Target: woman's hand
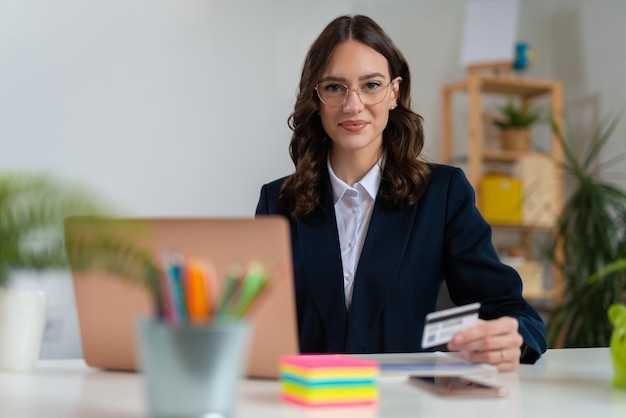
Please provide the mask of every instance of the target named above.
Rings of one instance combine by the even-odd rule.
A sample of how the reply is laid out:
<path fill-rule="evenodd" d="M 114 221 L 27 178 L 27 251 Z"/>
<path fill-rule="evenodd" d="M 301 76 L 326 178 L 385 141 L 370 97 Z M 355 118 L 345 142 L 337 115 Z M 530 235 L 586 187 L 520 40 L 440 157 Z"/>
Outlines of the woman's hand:
<path fill-rule="evenodd" d="M 518 320 L 512 317 L 503 317 L 487 321 L 479 319 L 476 325 L 464 331 L 457 333 L 448 344 L 448 350 L 453 351 L 458 351 L 463 358 L 474 363 L 485 363 L 497 366 L 499 372 L 507 372 L 514 371 L 519 367 L 523 339 L 518 330 Z"/>

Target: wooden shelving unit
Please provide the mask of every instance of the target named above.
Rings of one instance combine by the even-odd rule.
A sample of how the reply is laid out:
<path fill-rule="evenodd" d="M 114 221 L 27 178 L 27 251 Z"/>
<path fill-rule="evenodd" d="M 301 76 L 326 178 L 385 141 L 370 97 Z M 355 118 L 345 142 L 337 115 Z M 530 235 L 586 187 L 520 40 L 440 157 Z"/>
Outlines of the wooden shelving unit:
<path fill-rule="evenodd" d="M 539 99 L 548 99 L 550 103 L 550 111 L 553 121 L 562 128 L 563 103 L 561 82 L 556 80 L 542 80 L 530 79 L 513 76 L 509 70 L 510 65 L 500 65 L 497 69 L 506 70 L 495 74 L 482 71 L 495 69 L 486 67 L 469 68 L 467 78 L 461 81 L 445 85 L 442 90 L 442 161 L 446 164 L 452 164 L 454 147 L 453 139 L 454 117 L 453 101 L 458 94 L 467 95 L 467 141 L 466 174 L 476 193 L 477 205 L 480 209 L 480 185 L 489 164 L 514 164 L 527 153 L 518 151 L 507 151 L 487 148 L 485 142 L 483 98 L 488 95 L 512 98 L 522 103 L 527 103 Z M 552 288 L 541 291 L 535 289 L 525 293 L 525 297 L 531 301 L 535 300 L 540 304 L 555 302 L 562 293 L 562 281 L 552 268 Z M 535 231 L 550 230 L 544 226 L 539 227 L 532 225 L 502 225 L 491 223 L 494 230 L 505 229 L 519 234 L 520 245 L 528 247 L 532 244 L 530 237 Z M 563 156 L 561 147 L 556 136 L 552 132 L 548 151 L 555 160 L 562 161 Z M 563 197 L 562 173 L 559 171 L 554 181 L 558 184 L 555 206 L 559 212 L 562 207 Z"/>

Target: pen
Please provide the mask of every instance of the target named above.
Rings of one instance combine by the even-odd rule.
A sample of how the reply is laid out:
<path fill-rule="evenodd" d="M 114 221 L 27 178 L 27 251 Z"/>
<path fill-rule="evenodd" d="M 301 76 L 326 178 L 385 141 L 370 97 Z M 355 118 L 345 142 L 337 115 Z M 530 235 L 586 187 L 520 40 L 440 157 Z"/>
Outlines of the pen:
<path fill-rule="evenodd" d="M 209 289 L 209 284 L 207 280 L 206 274 L 202 264 L 199 260 L 192 258 L 188 258 L 185 264 L 185 279 L 184 284 L 186 308 L 187 313 L 190 322 L 195 324 L 202 323 L 208 320 L 210 314 Z"/>
<path fill-rule="evenodd" d="M 230 311 L 234 302 L 233 302 L 238 296 L 241 290 L 242 282 L 242 273 L 243 271 L 240 265 L 236 264 L 231 266 L 226 281 L 217 309 L 217 316 L 222 318 L 230 314 Z"/>
<path fill-rule="evenodd" d="M 183 277 L 182 267 L 183 263 L 182 256 L 176 253 L 167 253 L 165 257 L 165 270 L 168 280 L 169 290 L 171 295 L 172 307 L 172 315 L 174 319 L 174 323 L 181 325 L 187 323 L 187 317 L 184 297 L 185 298 L 182 281 L 183 281 Z"/>
<path fill-rule="evenodd" d="M 237 318 L 242 318 L 247 312 L 264 289 L 267 283 L 267 279 L 264 271 L 261 265 L 257 263 L 253 263 L 250 267 L 243 281 L 241 294 L 238 299 L 232 311 L 233 316 Z"/>
<path fill-rule="evenodd" d="M 165 322 L 174 325 L 176 322 L 173 312 L 173 307 L 172 294 L 169 287 L 168 282 L 168 277 L 163 269 L 159 269 L 158 275 L 159 285 L 159 289 L 160 289 L 157 303 L 158 309 L 157 313 L 159 318 Z"/>
<path fill-rule="evenodd" d="M 191 257 L 184 258 L 182 254 L 174 252 L 163 252 L 160 257 L 163 267 L 159 272 L 158 282 L 160 286 L 156 295 L 159 299 L 157 303 L 157 313 L 159 318 L 172 325 L 183 325 L 187 324 L 200 325 L 205 323 L 214 318 L 219 321 L 228 320 L 237 320 L 243 318 L 265 289 L 268 282 L 267 274 L 263 267 L 260 263 L 252 263 L 246 271 L 240 264 L 233 264 L 229 271 L 223 288 L 219 297 L 214 290 L 217 285 L 214 266 L 210 263 L 208 270 L 199 258 Z"/>

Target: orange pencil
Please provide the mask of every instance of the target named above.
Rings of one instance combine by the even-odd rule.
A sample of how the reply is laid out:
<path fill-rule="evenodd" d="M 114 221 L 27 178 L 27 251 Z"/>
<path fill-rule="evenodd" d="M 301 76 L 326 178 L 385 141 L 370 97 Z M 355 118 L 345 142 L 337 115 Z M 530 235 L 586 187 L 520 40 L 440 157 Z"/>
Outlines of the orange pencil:
<path fill-rule="evenodd" d="M 196 259 L 189 259 L 186 264 L 185 269 L 185 292 L 189 321 L 193 324 L 198 324 L 203 323 L 208 320 L 210 312 L 208 282 L 204 268 L 201 262 Z"/>

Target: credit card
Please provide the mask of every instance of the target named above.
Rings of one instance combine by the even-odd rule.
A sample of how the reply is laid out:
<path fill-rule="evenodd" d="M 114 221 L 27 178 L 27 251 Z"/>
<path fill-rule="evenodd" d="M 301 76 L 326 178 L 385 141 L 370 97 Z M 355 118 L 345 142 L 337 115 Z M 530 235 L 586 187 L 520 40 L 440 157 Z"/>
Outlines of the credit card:
<path fill-rule="evenodd" d="M 429 313 L 426 317 L 422 340 L 422 348 L 426 349 L 435 346 L 447 343 L 457 333 L 473 326 L 478 318 L 478 312 L 481 304 L 477 302 L 469 304 L 435 312 Z"/>

